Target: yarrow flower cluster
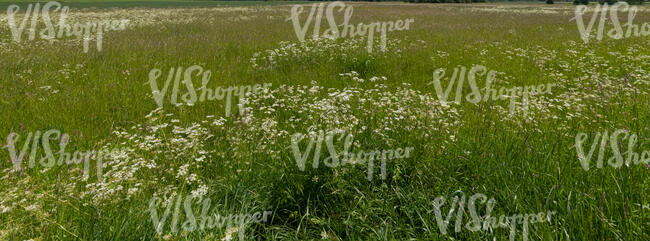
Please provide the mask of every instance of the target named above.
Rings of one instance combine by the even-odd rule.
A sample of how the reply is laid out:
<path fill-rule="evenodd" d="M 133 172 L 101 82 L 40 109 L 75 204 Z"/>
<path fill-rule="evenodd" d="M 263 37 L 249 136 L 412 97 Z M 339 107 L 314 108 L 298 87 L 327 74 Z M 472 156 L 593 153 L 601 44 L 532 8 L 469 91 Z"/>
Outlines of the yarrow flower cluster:
<path fill-rule="evenodd" d="M 365 49 L 365 45 L 367 41 L 362 38 L 354 38 L 338 39 L 323 37 L 306 38 L 304 42 L 290 42 L 286 41 L 280 42 L 280 47 L 255 53 L 250 61 L 254 68 L 272 68 L 284 64 L 309 63 L 310 65 L 315 63 L 312 61 L 318 61 L 324 64 L 332 61 L 343 62 L 358 61 L 360 56 L 369 56 L 368 58 L 372 59 L 377 56 L 381 56 L 389 54 L 398 54 L 401 52 L 397 47 L 400 42 L 399 40 L 388 40 L 386 44 L 386 51 L 377 51 L 377 53 L 368 53 Z M 373 42 L 378 42 L 378 39 Z"/>
<path fill-rule="evenodd" d="M 349 78 L 353 81 L 360 83 L 364 83 L 366 80 L 362 78 L 359 77 L 359 73 L 355 71 L 352 71 L 348 73 L 343 73 L 339 74 L 339 76 L 345 78 Z M 370 82 L 375 82 L 386 81 L 387 79 L 387 77 L 383 76 L 379 77 L 375 76 L 369 79 Z"/>
<path fill-rule="evenodd" d="M 504 56 L 497 56 L 493 58 L 516 58 L 527 59 L 535 63 L 541 72 L 545 73 L 546 82 L 557 83 L 553 88 L 553 96 L 545 95 L 536 95 L 528 97 L 526 106 L 518 102 L 510 109 L 496 105 L 490 106 L 500 117 L 501 123 L 513 123 L 516 129 L 525 125 L 531 126 L 541 132 L 538 128 L 539 124 L 549 121 L 559 121 L 563 122 L 580 121 L 588 125 L 595 125 L 599 123 L 612 125 L 610 118 L 602 118 L 603 110 L 610 108 L 633 98 L 641 98 L 648 95 L 647 91 L 643 91 L 650 83 L 650 56 L 639 54 L 644 47 L 643 44 L 633 44 L 627 47 L 625 52 L 608 52 L 606 58 L 587 46 L 571 41 L 565 44 L 568 51 L 562 53 L 539 46 L 532 47 L 525 49 L 517 48 L 513 49 L 502 46 L 496 46 Z M 515 81 L 514 77 L 500 74 L 500 85 L 506 86 Z M 555 124 L 559 128 L 568 133 L 570 124 Z M 610 59 L 620 60 L 623 64 L 614 66 Z M 624 73 L 623 77 L 618 73 Z"/>
<path fill-rule="evenodd" d="M 124 130 L 113 132 L 118 139 L 124 140 L 123 144 L 130 147 L 123 153 L 115 156 L 105 163 L 107 170 L 104 179 L 98 182 L 88 183 L 82 197 L 90 197 L 96 205 L 119 202 L 123 200 L 127 200 L 145 190 L 149 190 L 163 186 L 163 190 L 170 192 L 176 191 L 178 186 L 187 186 L 194 197 L 201 197 L 207 193 L 207 188 L 201 175 L 196 173 L 208 164 L 210 153 L 205 146 L 211 136 L 208 129 L 197 123 L 191 123 L 186 126 L 182 123 L 174 121 L 173 115 L 163 113 L 161 107 L 147 115 L 148 123 L 144 125 L 140 124 L 133 127 L 131 133 Z M 143 174 L 149 176 L 148 180 L 142 179 Z"/>

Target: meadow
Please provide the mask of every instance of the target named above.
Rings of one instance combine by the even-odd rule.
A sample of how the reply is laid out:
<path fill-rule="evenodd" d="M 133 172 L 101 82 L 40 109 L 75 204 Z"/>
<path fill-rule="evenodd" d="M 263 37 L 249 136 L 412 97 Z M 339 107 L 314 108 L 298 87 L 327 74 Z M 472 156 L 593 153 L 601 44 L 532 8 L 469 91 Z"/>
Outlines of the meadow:
<path fill-rule="evenodd" d="M 129 19 L 126 29 L 104 33 L 100 52 L 92 39 L 85 54 L 82 39 L 69 36 L 48 40 L 29 40 L 29 24 L 20 43 L 13 40 L 5 4 L 0 13 L 0 147 L 0 240 L 519 240 L 650 240 L 650 163 L 628 161 L 632 133 L 638 136 L 634 149 L 643 161 L 643 151 L 650 149 L 650 37 L 640 36 L 584 42 L 574 19 L 576 7 L 566 3 L 550 5 L 538 3 L 425 4 L 344 2 L 354 8 L 352 24 L 414 19 L 408 30 L 388 32 L 385 52 L 377 41 L 369 53 L 364 37 L 298 39 L 291 19 L 292 3 L 230 2 L 180 5 L 156 3 L 149 7 L 122 7 L 83 1 L 71 4 L 68 22 Z M 473 103 L 464 99 L 473 90 L 465 86 L 462 101 L 455 103 L 456 87 L 444 103 L 431 83 L 438 69 L 447 70 L 441 86 L 447 87 L 454 68 L 472 69 L 476 65 L 495 72 L 493 86 L 506 88 L 554 83 L 552 91 L 512 102 L 504 98 Z M 158 72 L 157 89 L 163 89 L 164 81 L 195 65 L 197 73 L 210 71 L 208 86 L 214 89 L 257 85 L 269 87 L 248 94 L 187 103 L 188 82 L 180 83 L 177 100 L 169 89 L 159 100 L 150 79 Z M 512 232 L 507 227 L 472 231 L 465 227 L 472 208 L 448 203 L 463 192 L 468 199 L 475 194 L 485 194 L 476 204 L 483 222 L 487 211 L 493 216 L 555 212 L 547 221 L 528 225 L 525 236 L 522 223 Z M 211 200 L 210 210 L 222 216 L 270 212 L 266 221 L 172 231 L 176 214 L 179 228 L 193 218 L 187 217 L 185 197 L 193 197 L 190 206 L 199 217 L 203 200 Z M 412 147 L 410 154 L 387 161 L 383 171 L 376 167 L 371 180 L 364 162 L 328 167 L 326 150 L 389 150 Z M 100 175 L 95 160 L 46 167 L 42 163 L 48 156 L 35 134 L 44 135 L 49 129 L 58 131 L 48 143 L 55 152 L 87 151 L 105 152 Z M 298 149 L 307 155 L 306 168 L 300 166 L 293 146 L 295 133 L 306 133 Z M 650 21 L 650 6 L 641 5 L 634 21 L 639 26 Z M 607 147 L 592 151 L 590 168 L 585 168 L 578 152 L 588 152 L 597 141 Z M 306 151 L 309 138 L 324 141 L 320 157 Z M 354 138 L 348 147 L 341 138 L 322 137 L 334 129 Z M 23 165 L 17 169 L 13 153 L 27 147 Z M 172 206 L 161 233 L 153 224 Z M 597 133 L 617 133 L 620 138 L 593 140 Z M 614 167 L 617 148 L 624 152 L 625 164 Z M 189 82 L 199 88 L 205 75 L 194 74 Z M 575 144 L 581 132 L 588 134 L 584 146 Z M 439 197 L 447 197 L 440 221 Z M 306 4 L 300 21 L 304 21 L 311 5 Z M 494 208 L 486 208 L 486 199 L 494 199 Z M 602 167 L 597 167 L 599 151 L 604 158 Z M 625 24 L 628 14 L 617 15 Z M 483 88 L 485 76 L 476 81 Z M 446 233 L 439 227 L 449 224 Z M 22 22 L 24 11 L 16 16 Z M 451 205 L 456 212 L 448 216 Z"/>

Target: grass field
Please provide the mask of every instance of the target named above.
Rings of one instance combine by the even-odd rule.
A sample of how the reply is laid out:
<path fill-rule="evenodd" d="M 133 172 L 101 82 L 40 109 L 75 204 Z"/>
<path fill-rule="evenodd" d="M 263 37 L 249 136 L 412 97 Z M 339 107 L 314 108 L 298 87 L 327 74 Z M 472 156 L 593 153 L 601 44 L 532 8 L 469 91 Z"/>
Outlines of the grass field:
<path fill-rule="evenodd" d="M 305 3 L 309 3 L 306 1 L 297 1 L 293 2 L 279 1 L 184 1 L 162 0 L 140 0 L 136 1 L 122 0 L 111 0 L 107 1 L 91 0 L 78 0 L 74 1 L 60 1 L 72 9 L 95 8 L 101 9 L 110 8 L 163 8 L 186 7 L 213 7 L 236 6 L 252 6 L 275 5 L 283 5 Z M 35 1 L 0 1 L 0 9 L 6 9 L 10 5 L 15 4 L 19 5 L 23 10 L 29 3 L 33 3 Z"/>
<path fill-rule="evenodd" d="M 67 35 L 53 40 L 29 39 L 29 22 L 20 42 L 14 42 L 5 5 L 0 5 L 0 113 L 0 165 L 0 240 L 425 240 L 650 240 L 650 166 L 642 153 L 650 148 L 650 38 L 644 36 L 583 42 L 574 17 L 575 6 L 567 4 L 517 3 L 450 4 L 344 3 L 354 8 L 351 24 L 414 19 L 408 30 L 388 32 L 387 51 L 381 51 L 377 41 L 368 53 L 364 37 L 299 41 L 291 20 L 291 3 L 233 2 L 189 3 L 179 7 L 176 2 L 154 1 L 142 8 L 140 3 L 72 2 L 68 23 L 128 19 L 125 30 L 104 32 L 101 52 L 92 39 L 85 54 L 82 39 Z M 491 100 L 472 103 L 463 97 L 473 91 L 465 85 L 461 103 L 441 102 L 432 82 L 437 69 L 447 70 L 441 86 L 447 87 L 454 68 L 464 66 L 468 71 L 477 65 L 495 71 L 494 88 L 554 84 L 551 92 L 527 98 Z M 241 97 L 223 98 L 185 103 L 188 82 L 198 89 L 205 75 L 191 74 L 191 81 L 180 82 L 178 104 L 172 104 L 171 86 L 159 105 L 149 82 L 156 69 L 161 69 L 156 88 L 162 89 L 171 68 L 187 69 L 194 66 L 211 71 L 209 86 L 213 89 L 267 84 L 269 88 Z M 323 163 L 334 159 L 330 149 L 344 150 L 344 135 L 353 136 L 349 151 L 413 148 L 408 156 L 387 161 L 384 179 L 376 166 L 369 181 L 367 166 L 362 160 L 331 168 Z M 486 199 L 494 199 L 491 216 L 555 212 L 547 221 L 507 228 L 471 231 L 469 197 L 482 193 L 486 198 L 475 201 L 482 225 L 488 221 Z M 202 201 L 210 198 L 212 211 L 223 216 L 270 211 L 269 220 L 242 225 L 222 225 L 209 229 L 183 229 L 201 214 Z M 313 167 L 310 153 L 302 171 L 291 140 L 296 132 L 317 140 L 320 133 L 335 130 L 344 131 L 322 147 L 318 168 Z M 101 176 L 97 173 L 96 162 L 46 165 L 47 153 L 42 143 L 50 144 L 58 161 L 58 152 L 105 150 Z M 589 152 L 597 132 L 613 135 L 611 142 L 605 142 L 603 168 L 596 167 L 599 150 L 594 153 L 588 170 L 584 169 L 578 151 Z M 614 167 L 617 147 L 627 161 L 632 133 L 639 137 L 634 148 L 642 160 Z M 16 168 L 9 144 L 13 137 L 17 151 L 27 150 L 21 168 Z M 650 7 L 640 6 L 634 24 L 650 23 Z M 468 198 L 448 217 L 452 199 L 462 193 Z M 192 195 L 195 199 L 190 204 L 196 217 L 187 217 L 186 203 L 175 200 Z M 62 134 L 43 142 L 30 135 L 43 135 L 50 129 Z M 154 223 L 172 207 L 160 234 Z M 307 138 L 298 145 L 302 154 L 311 147 Z M 583 146 L 575 145 L 580 133 L 588 134 Z M 439 209 L 434 205 L 441 195 L 448 201 Z M 478 87 L 485 87 L 486 75 L 476 79 Z M 178 215 L 178 232 L 173 232 L 173 215 Z M 302 25 L 310 8 L 307 4 L 301 18 Z M 626 130 L 629 135 L 614 136 L 617 130 Z M 627 22 L 627 13 L 620 13 L 621 24 Z M 38 31 L 46 27 L 41 18 Z M 344 13 L 336 13 L 339 24 Z M 22 22 L 24 11 L 15 17 Z M 322 32 L 328 27 L 323 17 Z M 457 94 L 454 86 L 449 101 Z M 152 202 L 157 216 L 152 217 Z"/>

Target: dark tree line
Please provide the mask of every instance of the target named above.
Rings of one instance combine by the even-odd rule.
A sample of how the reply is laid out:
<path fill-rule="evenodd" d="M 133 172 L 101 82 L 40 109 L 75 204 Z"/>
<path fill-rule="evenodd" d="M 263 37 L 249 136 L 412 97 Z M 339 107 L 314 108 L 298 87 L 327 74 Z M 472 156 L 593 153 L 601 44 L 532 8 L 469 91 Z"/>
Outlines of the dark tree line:
<path fill-rule="evenodd" d="M 509 1 L 507 2 L 520 1 L 527 1 L 525 0 L 403 0 L 404 2 L 415 3 L 475 3 L 480 2 L 502 2 Z M 610 5 L 614 4 L 619 1 L 617 0 L 573 0 L 573 4 L 578 5 L 587 5 L 591 2 L 597 2 L 600 4 L 608 3 Z M 634 5 L 638 5 L 642 4 L 647 0 L 626 0 L 629 4 Z M 374 2 L 387 1 L 385 0 L 346 0 L 349 1 L 357 1 Z M 550 4 L 554 4 L 554 0 L 540 0 Z M 309 0 L 312 1 L 320 1 L 318 0 Z M 570 0 L 563 0 L 566 1 L 572 1 Z M 329 0 L 334 1 L 336 0 Z"/>
<path fill-rule="evenodd" d="M 504 2 L 509 1 L 507 2 L 522 1 L 528 1 L 526 0 L 403 0 L 404 2 L 415 3 L 465 3 L 488 2 Z M 611 5 L 619 1 L 617 0 L 572 0 L 574 4 L 577 5 L 587 5 L 591 2 L 597 2 L 600 4 L 609 3 L 607 4 Z M 642 4 L 647 0 L 626 0 L 629 4 L 634 5 L 638 5 Z M 385 0 L 343 0 L 346 1 L 353 1 L 357 2 L 359 1 L 370 2 L 374 2 L 387 1 Z M 539 0 L 545 2 L 548 4 L 553 4 L 555 0 Z M 311 1 L 323 1 L 321 0 L 308 0 Z M 562 0 L 566 2 L 571 0 Z M 335 0 L 328 0 L 331 1 L 337 1 Z"/>
<path fill-rule="evenodd" d="M 644 3 L 646 1 L 644 0 L 627 0 L 625 1 L 631 5 L 640 5 Z M 603 4 L 606 3 L 609 5 L 615 4 L 619 0 L 599 0 L 597 1 L 599 4 Z M 588 5 L 590 1 L 588 0 L 574 0 L 573 3 L 575 5 Z"/>

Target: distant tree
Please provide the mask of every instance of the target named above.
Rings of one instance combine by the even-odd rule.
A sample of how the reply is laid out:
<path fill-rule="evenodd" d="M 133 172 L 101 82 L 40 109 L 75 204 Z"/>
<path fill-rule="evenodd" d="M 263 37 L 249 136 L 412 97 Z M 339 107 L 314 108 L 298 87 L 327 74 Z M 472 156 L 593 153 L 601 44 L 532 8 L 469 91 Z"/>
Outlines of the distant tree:
<path fill-rule="evenodd" d="M 574 0 L 573 3 L 575 5 L 587 5 L 589 4 L 589 0 Z"/>
<path fill-rule="evenodd" d="M 644 3 L 646 1 L 644 0 L 627 0 L 628 3 L 632 5 L 640 5 Z"/>
<path fill-rule="evenodd" d="M 599 4 L 603 4 L 607 3 L 608 5 L 612 5 L 616 3 L 617 2 L 619 1 L 617 0 L 599 0 Z"/>
<path fill-rule="evenodd" d="M 554 4 L 554 1 L 552 0 L 547 0 L 546 3 L 547 4 Z"/>

